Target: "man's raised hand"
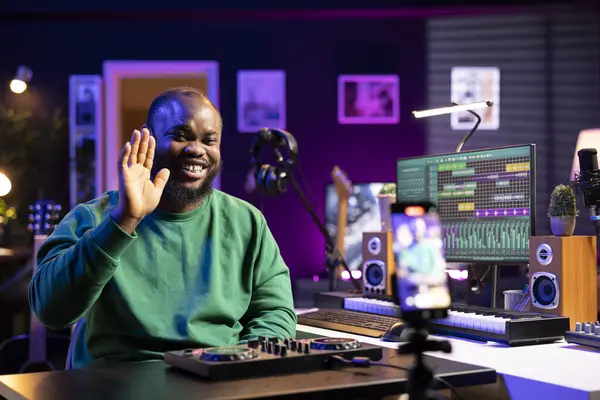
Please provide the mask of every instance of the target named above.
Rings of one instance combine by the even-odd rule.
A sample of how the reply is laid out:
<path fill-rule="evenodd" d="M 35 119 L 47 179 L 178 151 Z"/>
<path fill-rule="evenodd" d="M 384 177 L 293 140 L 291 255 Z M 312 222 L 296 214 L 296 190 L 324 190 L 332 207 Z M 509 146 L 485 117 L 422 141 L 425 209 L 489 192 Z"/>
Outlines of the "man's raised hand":
<path fill-rule="evenodd" d="M 119 160 L 119 204 L 111 213 L 113 220 L 127 232 L 131 234 L 140 221 L 157 207 L 170 174 L 169 169 L 162 169 L 156 175 L 154 181 L 150 180 L 156 145 L 156 140 L 149 132 L 147 128 L 143 128 L 141 134 L 139 130 L 134 130 L 130 142 L 126 143 L 121 152 Z"/>

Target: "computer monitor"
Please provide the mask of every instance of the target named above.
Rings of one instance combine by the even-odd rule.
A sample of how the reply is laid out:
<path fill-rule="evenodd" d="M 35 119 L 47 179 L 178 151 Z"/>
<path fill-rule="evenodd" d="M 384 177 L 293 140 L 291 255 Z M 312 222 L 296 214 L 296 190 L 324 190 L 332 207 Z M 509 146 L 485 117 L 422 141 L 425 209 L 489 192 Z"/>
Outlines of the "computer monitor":
<path fill-rule="evenodd" d="M 520 264 L 529 262 L 529 237 L 535 234 L 535 144 L 522 145 L 402 159 L 397 160 L 397 201 L 429 200 L 437 204 L 441 220 L 446 260 L 450 262 L 501 264 Z"/>
<path fill-rule="evenodd" d="M 377 195 L 385 183 L 368 182 L 370 183 L 353 183 L 352 188 L 352 193 L 348 200 L 347 219 L 346 233 L 344 239 L 346 260 L 350 269 L 355 270 L 360 269 L 362 261 L 362 232 L 372 232 L 381 230 L 381 220 Z M 325 224 L 328 231 L 335 241 L 337 230 L 337 223 L 339 198 L 336 193 L 334 184 L 329 184 L 326 189 Z"/>

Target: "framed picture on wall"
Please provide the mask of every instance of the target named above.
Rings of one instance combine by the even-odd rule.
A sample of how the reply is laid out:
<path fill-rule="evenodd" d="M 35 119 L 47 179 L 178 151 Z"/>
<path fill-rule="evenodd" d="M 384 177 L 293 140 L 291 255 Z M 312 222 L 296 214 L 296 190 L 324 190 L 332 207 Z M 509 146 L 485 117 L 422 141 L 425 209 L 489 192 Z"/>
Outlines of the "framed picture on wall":
<path fill-rule="evenodd" d="M 495 104 L 491 107 L 475 111 L 480 115 L 482 121 L 478 128 L 480 130 L 495 130 L 499 129 L 500 121 L 500 70 L 496 67 L 453 67 L 451 71 L 451 101 L 460 104 L 466 104 L 490 100 Z M 451 126 L 453 130 L 468 130 L 472 129 L 477 119 L 471 114 L 467 112 L 459 112 L 451 114 Z"/>
<path fill-rule="evenodd" d="M 286 107 L 285 72 L 281 70 L 239 70 L 237 76 L 237 102 L 238 132 L 253 133 L 264 127 L 273 128 L 286 129 Z"/>
<path fill-rule="evenodd" d="M 399 122 L 400 99 L 399 76 L 395 75 L 340 75 L 338 79 L 338 123 L 343 124 L 395 124 Z"/>

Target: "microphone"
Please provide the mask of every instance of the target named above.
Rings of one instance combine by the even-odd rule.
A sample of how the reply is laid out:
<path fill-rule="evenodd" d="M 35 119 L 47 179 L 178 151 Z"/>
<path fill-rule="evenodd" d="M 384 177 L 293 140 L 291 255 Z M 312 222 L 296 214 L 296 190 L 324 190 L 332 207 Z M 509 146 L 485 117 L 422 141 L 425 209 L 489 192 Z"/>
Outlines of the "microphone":
<path fill-rule="evenodd" d="M 580 167 L 580 172 L 576 179 L 578 185 L 583 195 L 584 206 L 589 209 L 590 219 L 597 235 L 600 235 L 600 217 L 598 208 L 600 204 L 600 171 L 598 168 L 597 150 L 593 148 L 588 148 L 577 151 Z"/>

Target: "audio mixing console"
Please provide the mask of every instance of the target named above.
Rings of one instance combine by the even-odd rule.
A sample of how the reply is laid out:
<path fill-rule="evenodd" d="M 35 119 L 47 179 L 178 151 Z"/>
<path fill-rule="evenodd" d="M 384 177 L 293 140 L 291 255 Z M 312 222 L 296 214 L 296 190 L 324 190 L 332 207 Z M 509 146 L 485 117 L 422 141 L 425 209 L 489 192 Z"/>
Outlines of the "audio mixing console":
<path fill-rule="evenodd" d="M 380 360 L 382 356 L 382 347 L 359 342 L 353 339 L 341 338 L 323 338 L 298 340 L 294 339 L 285 339 L 282 343 L 275 338 L 267 338 L 262 336 L 257 339 L 248 341 L 248 345 L 194 349 L 166 352 L 164 361 L 170 365 L 206 378 L 218 380 L 235 379 L 282 374 L 290 374 L 325 369 L 330 365 L 330 356 L 338 355 L 348 359 L 355 357 L 366 357 L 374 361 Z"/>
<path fill-rule="evenodd" d="M 565 333 L 565 340 L 569 343 L 571 343 L 595 348 L 600 349 L 600 322 L 596 321 L 595 323 L 590 322 L 588 323 L 583 323 L 577 322 L 576 327 L 574 331 L 569 331 Z"/>

